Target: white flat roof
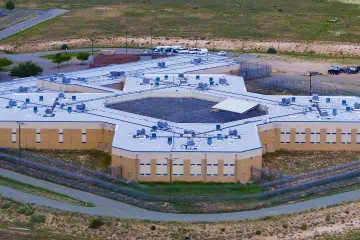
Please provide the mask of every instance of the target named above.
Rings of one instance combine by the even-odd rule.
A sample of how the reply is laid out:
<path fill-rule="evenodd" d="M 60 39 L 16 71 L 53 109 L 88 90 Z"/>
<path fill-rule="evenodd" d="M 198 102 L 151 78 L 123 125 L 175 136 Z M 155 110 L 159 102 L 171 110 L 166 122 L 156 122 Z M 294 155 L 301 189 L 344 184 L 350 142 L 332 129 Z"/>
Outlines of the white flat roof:
<path fill-rule="evenodd" d="M 227 111 L 238 113 L 242 114 L 252 109 L 258 105 L 258 103 L 241 99 L 228 98 L 223 101 L 219 103 L 212 107 L 213 109 L 217 109 Z"/>

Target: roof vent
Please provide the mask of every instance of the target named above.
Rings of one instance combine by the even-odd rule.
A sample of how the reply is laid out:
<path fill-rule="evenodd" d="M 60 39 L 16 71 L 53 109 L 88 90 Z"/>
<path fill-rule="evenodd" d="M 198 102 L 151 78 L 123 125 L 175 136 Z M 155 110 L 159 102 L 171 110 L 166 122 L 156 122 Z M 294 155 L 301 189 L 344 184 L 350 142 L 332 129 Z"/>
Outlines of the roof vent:
<path fill-rule="evenodd" d="M 312 101 L 317 102 L 321 101 L 320 100 L 318 94 L 313 94 L 312 99 Z"/>
<path fill-rule="evenodd" d="M 125 72 L 123 71 L 111 71 L 110 74 L 111 77 L 114 78 L 120 77 L 125 75 Z"/>
<path fill-rule="evenodd" d="M 172 145 L 173 141 L 173 138 L 172 137 L 168 137 L 167 143 L 169 144 L 167 145 Z"/>
<path fill-rule="evenodd" d="M 157 139 L 157 134 L 156 133 L 152 133 L 151 136 L 151 140 L 153 140 Z"/>
<path fill-rule="evenodd" d="M 83 77 L 78 77 L 77 80 L 79 81 L 87 83 L 85 82 L 87 82 L 87 78 Z"/>
<path fill-rule="evenodd" d="M 223 137 L 221 133 L 217 134 L 217 140 L 221 141 L 222 139 L 223 141 Z"/>
<path fill-rule="evenodd" d="M 360 103 L 356 102 L 354 105 L 353 109 L 356 111 L 360 111 Z"/>
<path fill-rule="evenodd" d="M 212 137 L 208 137 L 207 139 L 207 143 L 208 145 L 212 145 Z"/>
<path fill-rule="evenodd" d="M 216 125 L 216 131 L 221 131 L 221 125 L 217 124 L 219 125 Z"/>
<path fill-rule="evenodd" d="M 41 101 L 39 102 L 44 101 L 44 97 L 43 96 L 39 96 L 39 101 Z"/>
<path fill-rule="evenodd" d="M 30 98 L 26 98 L 25 103 L 28 104 L 30 103 Z"/>
<path fill-rule="evenodd" d="M 164 78 L 166 80 L 168 80 L 168 75 L 165 75 Z"/>
<path fill-rule="evenodd" d="M 337 109 L 333 109 L 333 115 L 336 116 L 337 116 Z"/>
<path fill-rule="evenodd" d="M 38 107 L 36 106 L 33 107 L 33 112 L 36 114 L 38 111 Z"/>
<path fill-rule="evenodd" d="M 65 94 L 62 92 L 61 91 L 58 95 L 59 98 L 65 98 Z"/>

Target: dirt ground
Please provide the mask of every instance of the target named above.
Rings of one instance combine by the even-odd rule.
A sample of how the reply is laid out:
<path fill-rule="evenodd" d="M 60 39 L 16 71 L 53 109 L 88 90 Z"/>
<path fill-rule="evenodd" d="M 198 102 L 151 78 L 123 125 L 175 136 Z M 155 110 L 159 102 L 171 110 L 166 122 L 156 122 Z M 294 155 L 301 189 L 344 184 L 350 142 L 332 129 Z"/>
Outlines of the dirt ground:
<path fill-rule="evenodd" d="M 359 152 L 341 151 L 332 152 L 324 151 L 297 151 L 292 153 L 285 151 L 280 151 L 273 153 L 269 153 L 263 156 L 263 163 L 266 168 L 281 170 L 280 171 L 288 175 L 295 175 L 319 169 L 326 168 L 349 162 L 358 161 L 360 160 L 360 156 Z"/>
<path fill-rule="evenodd" d="M 279 52 L 298 53 L 312 53 L 334 55 L 360 56 L 360 44 L 356 43 L 341 43 L 335 42 L 309 41 L 293 41 L 271 40 L 256 40 L 228 39 L 224 38 L 197 40 L 193 39 L 176 37 L 157 37 L 153 39 L 153 45 L 181 45 L 187 47 L 200 47 L 212 48 L 235 51 L 247 51 L 266 52 L 268 48 L 275 47 Z M 40 41 L 12 42 L 0 44 L 0 50 L 4 50 L 22 52 L 32 52 L 49 50 L 53 49 L 57 49 L 64 43 L 68 43 L 72 48 L 91 47 L 91 40 L 87 38 L 83 38 L 81 39 L 64 39 L 57 41 L 42 40 Z M 113 47 L 124 46 L 126 42 L 125 37 L 113 36 L 108 36 L 104 37 L 98 36 L 95 43 L 96 46 Z M 150 36 L 140 37 L 133 37 L 129 36 L 128 41 L 129 45 L 141 47 L 150 47 Z"/>
<path fill-rule="evenodd" d="M 159 240 L 166 239 L 177 239 L 182 240 L 188 237 L 193 240 L 208 239 L 218 240 L 225 239 L 239 239 L 272 240 L 283 239 L 294 240 L 317 239 L 324 235 L 339 235 L 350 230 L 355 230 L 360 228 L 360 203 L 356 202 L 330 208 L 322 209 L 317 209 L 303 213 L 273 217 L 269 217 L 258 220 L 249 220 L 230 222 L 204 223 L 153 222 L 149 221 L 131 220 L 108 218 L 101 218 L 105 224 L 98 229 L 93 229 L 89 228 L 90 222 L 97 217 L 92 216 L 59 211 L 42 207 L 37 207 L 33 206 L 34 211 L 33 215 L 43 215 L 47 217 L 44 223 L 31 224 L 31 217 L 17 213 L 17 209 L 24 205 L 0 198 L 0 204 L 1 208 L 0 215 L 0 240 L 6 234 L 9 239 L 18 239 L 17 236 L 27 236 L 23 239 L 34 239 L 32 235 L 40 235 L 45 232 L 49 238 L 38 238 L 41 239 L 111 239 L 115 240 L 140 239 L 155 239 Z M 3 206 L 8 206 L 5 210 Z M 8 207 L 10 202 L 11 207 Z"/>

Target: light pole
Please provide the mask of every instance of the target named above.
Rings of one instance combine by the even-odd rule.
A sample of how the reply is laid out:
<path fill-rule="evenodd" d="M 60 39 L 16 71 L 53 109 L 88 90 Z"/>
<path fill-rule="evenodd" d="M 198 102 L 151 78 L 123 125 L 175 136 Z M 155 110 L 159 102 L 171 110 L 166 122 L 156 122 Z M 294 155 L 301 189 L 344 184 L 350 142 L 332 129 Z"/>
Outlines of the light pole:
<path fill-rule="evenodd" d="M 25 124 L 21 122 L 17 122 L 19 131 L 19 142 L 18 146 L 19 148 L 19 157 L 22 158 L 21 142 L 21 126 L 22 126 Z"/>
<path fill-rule="evenodd" d="M 312 90 L 312 76 L 313 76 L 317 75 L 313 72 L 311 70 L 309 73 L 310 87 L 310 95 L 311 97 L 313 93 Z"/>
<path fill-rule="evenodd" d="M 150 41 L 151 53 L 152 56 L 152 50 L 153 48 L 152 41 L 153 27 L 150 27 L 150 39 L 151 37 Z"/>
<path fill-rule="evenodd" d="M 126 55 L 128 52 L 128 32 L 127 28 L 125 28 L 125 32 L 126 42 Z"/>
<path fill-rule="evenodd" d="M 173 170 L 172 172 L 173 165 L 173 161 L 178 159 L 179 158 L 174 158 L 173 159 L 172 154 L 170 154 L 170 158 L 165 158 L 167 161 L 170 167 L 169 172 L 170 172 L 169 185 L 169 191 L 170 201 L 170 205 L 172 205 L 172 176 L 173 172 L 172 174 Z"/>

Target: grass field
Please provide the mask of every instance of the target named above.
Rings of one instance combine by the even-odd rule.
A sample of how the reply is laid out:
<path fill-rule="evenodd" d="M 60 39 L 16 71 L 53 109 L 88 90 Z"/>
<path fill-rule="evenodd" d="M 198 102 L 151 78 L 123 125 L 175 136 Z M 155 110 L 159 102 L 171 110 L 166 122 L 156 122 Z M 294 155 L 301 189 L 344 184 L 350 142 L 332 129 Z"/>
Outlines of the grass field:
<path fill-rule="evenodd" d="M 10 187 L 11 188 L 23 192 L 46 198 L 63 202 L 69 203 L 73 205 L 77 205 L 82 206 L 91 207 L 93 206 L 91 203 L 87 203 L 73 198 L 66 195 L 65 195 L 50 191 L 46 189 L 27 184 L 20 182 L 7 178 L 0 176 L 0 186 Z"/>
<path fill-rule="evenodd" d="M 138 189 L 150 194 L 165 195 L 170 195 L 170 191 L 172 195 L 203 195 L 201 196 L 208 195 L 244 195 L 248 194 L 257 193 L 261 191 L 260 185 L 256 184 L 249 184 L 245 185 L 229 183 L 230 184 L 222 183 L 178 183 L 176 182 L 172 184 L 166 183 L 143 183 L 145 188 Z"/>
<path fill-rule="evenodd" d="M 25 41 L 72 39 L 88 38 L 94 36 L 100 38 L 115 36 L 123 36 L 126 26 L 130 36 L 150 36 L 150 27 L 153 27 L 153 36 L 199 37 L 200 39 L 217 37 L 251 39 L 278 39 L 301 40 L 319 40 L 356 42 L 360 40 L 360 30 L 359 5 L 330 0 L 304 0 L 300 1 L 290 0 L 261 0 L 257 1 L 249 0 L 175 0 L 170 2 L 166 0 L 157 0 L 147 1 L 141 0 L 127 1 L 103 0 L 99 6 L 99 1 L 91 0 L 75 0 L 71 1 L 61 0 L 34 0 L 30 2 L 26 0 L 16 0 L 18 8 L 51 8 L 55 7 L 71 9 L 71 12 L 6 39 L 2 43 L 13 43 Z M 0 1 L 1 5 L 5 1 Z"/>

